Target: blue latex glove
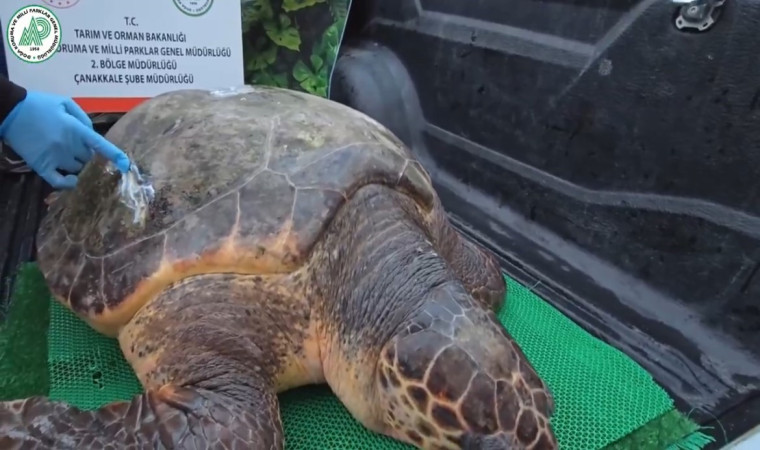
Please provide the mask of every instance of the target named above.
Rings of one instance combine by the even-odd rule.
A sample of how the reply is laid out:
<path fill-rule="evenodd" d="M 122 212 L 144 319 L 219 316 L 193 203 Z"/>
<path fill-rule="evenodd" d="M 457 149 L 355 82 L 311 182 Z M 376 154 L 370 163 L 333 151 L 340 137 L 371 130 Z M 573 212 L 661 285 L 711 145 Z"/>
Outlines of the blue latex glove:
<path fill-rule="evenodd" d="M 36 172 L 53 187 L 57 189 L 69 189 L 75 187 L 77 180 L 77 175 L 62 175 L 59 170 L 76 173 L 94 156 L 94 151 L 101 153 L 104 157 L 112 161 L 123 174 L 129 170 L 130 161 L 126 154 L 96 132 L 89 117 L 72 99 L 52 94 L 33 91 L 29 91 L 26 96 L 10 113 L 0 127 L 0 137 Z"/>

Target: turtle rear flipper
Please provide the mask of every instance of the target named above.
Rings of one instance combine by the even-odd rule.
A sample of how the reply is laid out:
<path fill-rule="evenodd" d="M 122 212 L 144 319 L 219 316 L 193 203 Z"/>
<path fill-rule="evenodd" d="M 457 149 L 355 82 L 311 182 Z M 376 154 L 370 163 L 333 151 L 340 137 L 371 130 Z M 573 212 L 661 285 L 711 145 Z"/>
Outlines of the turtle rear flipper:
<path fill-rule="evenodd" d="M 129 401 L 110 404 L 91 412 L 39 398 L 0 403 L 0 449 L 29 448 L 28 442 L 44 448 L 98 449 L 103 448 L 211 448 L 282 449 L 283 437 L 276 394 L 278 390 L 321 380 L 321 365 L 306 341 L 309 328 L 308 310 L 295 289 L 288 289 L 282 284 L 285 277 L 248 276 L 232 274 L 209 274 L 192 277 L 174 285 L 143 306 L 119 333 L 120 347 L 147 392 Z"/>
<path fill-rule="evenodd" d="M 275 394 L 250 390 L 246 400 L 255 402 L 247 404 L 228 395 L 201 388 L 167 385 L 157 390 L 149 391 L 128 402 L 113 403 L 92 411 L 84 411 L 59 402 L 52 402 L 43 397 L 34 397 L 22 400 L 0 403 L 0 448 L 7 449 L 33 448 L 66 449 L 136 448 L 141 449 L 176 448 L 281 448 L 281 432 Z"/>

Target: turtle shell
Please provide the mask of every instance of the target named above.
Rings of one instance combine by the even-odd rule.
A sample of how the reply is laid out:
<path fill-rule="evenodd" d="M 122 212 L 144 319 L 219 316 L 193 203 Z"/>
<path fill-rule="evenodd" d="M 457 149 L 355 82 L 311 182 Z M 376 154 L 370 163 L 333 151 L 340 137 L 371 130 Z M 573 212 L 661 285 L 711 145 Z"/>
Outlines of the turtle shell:
<path fill-rule="evenodd" d="M 123 203 L 119 194 L 120 175 L 101 157 L 94 158 L 80 174 L 78 186 L 53 200 L 38 233 L 38 263 L 54 296 L 104 334 L 115 335 L 141 305 L 169 285 L 187 276 L 208 273 L 270 274 L 291 272 L 303 265 L 334 214 L 358 188 L 374 182 L 394 187 L 415 198 L 424 210 L 432 208 L 435 196 L 428 174 L 391 132 L 368 116 L 338 103 L 305 93 L 275 88 L 248 87 L 224 91 L 182 90 L 156 96 L 125 114 L 105 136 L 126 152 L 152 184 L 155 194 L 142 220 L 134 221 L 134 212 Z"/>

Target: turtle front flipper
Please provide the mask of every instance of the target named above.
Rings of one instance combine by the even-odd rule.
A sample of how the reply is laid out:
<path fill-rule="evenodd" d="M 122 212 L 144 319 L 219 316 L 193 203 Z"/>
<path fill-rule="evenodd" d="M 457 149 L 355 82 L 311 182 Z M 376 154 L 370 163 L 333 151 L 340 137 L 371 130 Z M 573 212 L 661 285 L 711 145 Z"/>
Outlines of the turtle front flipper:
<path fill-rule="evenodd" d="M 86 411 L 41 397 L 0 403 L 0 448 L 9 450 L 38 448 L 45 449 L 91 449 L 114 448 L 155 449 L 164 448 L 241 448 L 269 449 L 282 447 L 281 427 L 277 413 L 277 400 L 274 394 L 248 388 L 227 386 L 237 392 L 235 396 L 222 390 L 167 385 L 157 390 L 149 391 L 127 402 L 112 403 L 94 411 Z"/>

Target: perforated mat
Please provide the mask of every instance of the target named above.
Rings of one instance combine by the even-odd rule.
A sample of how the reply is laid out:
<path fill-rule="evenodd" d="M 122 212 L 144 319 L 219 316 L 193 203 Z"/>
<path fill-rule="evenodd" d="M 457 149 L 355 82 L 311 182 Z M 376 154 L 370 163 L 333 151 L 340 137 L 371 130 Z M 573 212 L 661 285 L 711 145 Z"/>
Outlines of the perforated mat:
<path fill-rule="evenodd" d="M 553 391 L 556 402 L 556 412 L 552 420 L 562 450 L 599 450 L 673 409 L 673 402 L 642 368 L 622 353 L 594 338 L 517 282 L 508 278 L 508 299 L 499 317 L 533 363 L 536 369 Z M 52 302 L 49 341 L 50 396 L 54 399 L 66 401 L 85 409 L 95 408 L 112 401 L 128 399 L 142 391 L 141 387 L 121 354 L 116 341 L 98 335 L 59 304 Z M 295 389 L 280 396 L 287 449 L 403 449 L 409 447 L 366 430 L 351 417 L 326 386 Z"/>

